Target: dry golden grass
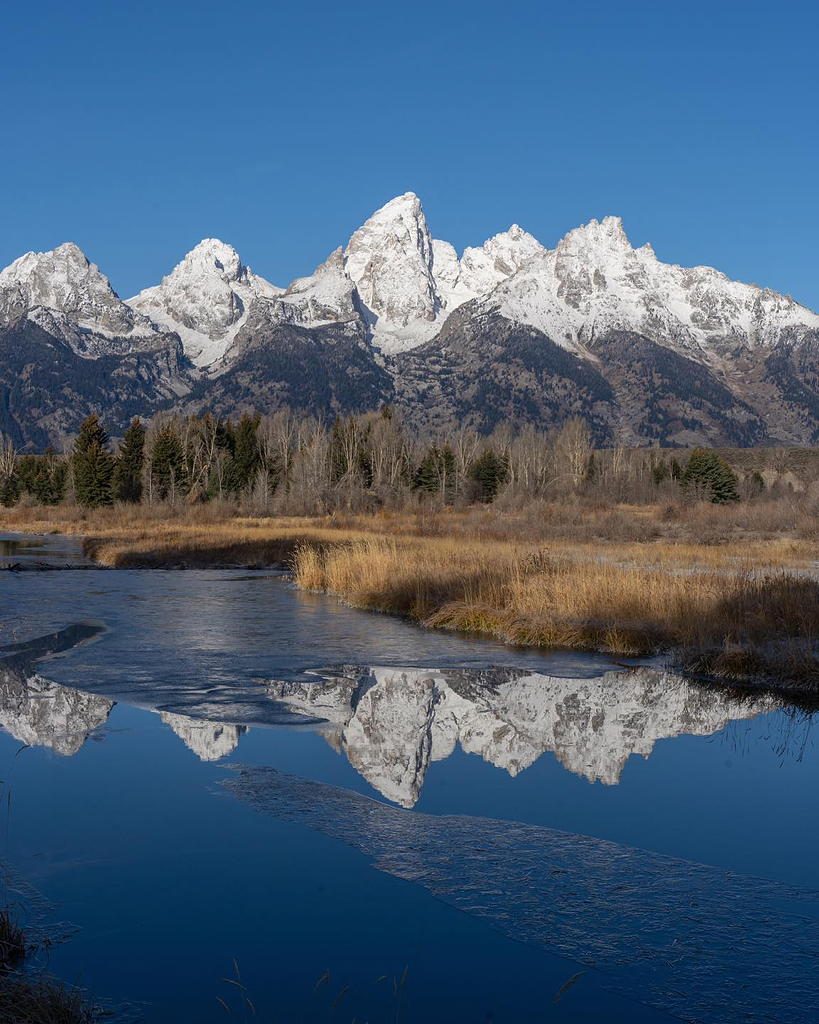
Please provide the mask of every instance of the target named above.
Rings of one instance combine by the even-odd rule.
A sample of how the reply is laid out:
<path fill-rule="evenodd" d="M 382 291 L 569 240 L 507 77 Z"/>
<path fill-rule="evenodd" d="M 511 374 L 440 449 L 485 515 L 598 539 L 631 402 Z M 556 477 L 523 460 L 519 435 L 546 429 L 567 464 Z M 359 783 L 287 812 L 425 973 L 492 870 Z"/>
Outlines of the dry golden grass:
<path fill-rule="evenodd" d="M 207 506 L 182 512 L 167 509 L 123 506 L 89 512 L 66 506 L 51 508 L 0 510 L 0 528 L 33 533 L 60 533 L 82 536 L 84 552 L 102 565 L 114 568 L 199 568 L 233 566 L 263 566 L 288 563 L 297 544 L 308 540 L 318 544 L 343 539 L 355 540 L 367 535 L 362 531 L 333 529 L 329 520 L 242 517 L 222 508 Z"/>
<path fill-rule="evenodd" d="M 474 545 L 446 540 L 412 538 L 403 540 L 376 537 L 321 548 L 305 543 L 298 548 L 294 563 L 296 579 L 301 587 L 335 593 L 354 606 L 405 615 L 428 626 L 475 632 L 517 645 L 604 651 L 621 655 L 638 655 L 671 649 L 691 671 L 737 679 L 765 675 L 786 683 L 819 686 L 819 582 L 790 575 L 719 571 L 680 572 L 576 559 L 544 549 L 535 552 L 498 545 Z"/>
<path fill-rule="evenodd" d="M 753 532 L 746 521 L 736 528 L 737 511 L 709 506 L 686 510 L 686 527 L 681 528 L 677 511 L 669 519 L 668 510 L 652 506 L 618 506 L 609 510 L 538 506 L 519 512 L 490 509 L 316 517 L 264 517 L 240 515 L 232 505 L 216 503 L 198 506 L 125 506 L 89 511 L 70 506 L 0 509 L 0 529 L 40 533 L 59 532 L 84 536 L 87 552 L 103 564 L 118 567 L 197 567 L 232 564 L 255 565 L 286 561 L 299 541 L 310 540 L 319 543 L 375 537 L 405 539 L 448 540 L 486 560 L 492 550 L 537 552 L 547 543 L 550 551 L 574 559 L 661 568 L 757 569 L 816 565 L 818 547 L 815 539 L 790 530 Z"/>
<path fill-rule="evenodd" d="M 91 513 L 65 507 L 0 511 L 0 528 L 34 532 L 63 532 L 83 535 L 86 552 L 104 565 L 120 568 L 292 564 L 299 587 L 329 592 L 358 607 L 403 615 L 431 627 L 471 631 L 519 645 L 599 650 L 627 656 L 671 649 L 692 672 L 740 679 L 762 674 L 819 688 L 819 582 L 784 572 L 816 564 L 816 542 L 792 532 L 778 536 L 752 536 L 745 522 L 737 535 L 735 511 L 722 521 L 708 508 L 691 514 L 731 525 L 731 538 L 719 543 L 696 543 L 672 516 L 672 531 L 660 532 L 667 516 L 660 508 L 616 509 L 617 515 L 646 520 L 652 527 L 643 541 L 605 538 L 589 532 L 589 521 L 599 533 L 597 509 L 575 539 L 562 532 L 543 541 L 543 524 L 531 526 L 532 510 L 521 516 L 495 510 L 314 518 L 244 517 L 228 506 L 209 505 L 182 509 L 120 507 Z"/>

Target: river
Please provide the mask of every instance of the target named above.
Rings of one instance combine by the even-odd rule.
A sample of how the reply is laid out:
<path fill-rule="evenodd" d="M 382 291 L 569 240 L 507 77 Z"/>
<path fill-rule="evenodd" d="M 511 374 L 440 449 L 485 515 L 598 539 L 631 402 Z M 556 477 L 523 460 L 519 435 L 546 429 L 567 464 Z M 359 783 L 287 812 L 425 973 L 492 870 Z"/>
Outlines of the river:
<path fill-rule="evenodd" d="M 108 571 L 89 567 L 71 539 L 8 537 L 0 541 L 2 558 L 37 571 L 4 572 L 0 581 L 0 852 L 14 903 L 43 933 L 59 939 L 48 951 L 48 971 L 88 989 L 127 1020 L 203 1024 L 231 1019 L 271 1021 L 534 1022 L 803 1022 L 814 1019 L 819 999 L 819 814 L 819 752 L 811 715 L 772 696 L 710 689 L 677 677 L 658 663 L 618 665 L 603 657 L 522 651 L 347 608 L 330 597 L 300 593 L 280 572 Z"/>

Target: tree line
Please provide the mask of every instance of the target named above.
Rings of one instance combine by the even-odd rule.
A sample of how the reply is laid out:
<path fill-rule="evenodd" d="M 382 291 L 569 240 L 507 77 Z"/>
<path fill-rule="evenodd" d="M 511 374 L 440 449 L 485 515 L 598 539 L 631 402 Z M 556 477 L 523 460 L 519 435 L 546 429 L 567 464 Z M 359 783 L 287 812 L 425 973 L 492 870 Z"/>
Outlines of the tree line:
<path fill-rule="evenodd" d="M 701 448 L 689 453 L 673 454 L 659 449 L 594 451 L 588 426 L 580 419 L 570 419 L 560 430 L 544 433 L 530 426 L 518 431 L 502 426 L 487 438 L 465 428 L 432 440 L 410 434 L 390 407 L 379 412 L 338 418 L 331 425 L 283 410 L 266 417 L 244 415 L 235 421 L 208 415 L 184 418 L 162 414 L 147 424 L 135 418 L 115 449 L 98 415 L 88 416 L 69 450 L 61 454 L 50 449 L 41 455 L 18 455 L 8 440 L 0 439 L 0 505 L 13 505 L 22 500 L 50 505 L 69 500 L 90 508 L 122 503 L 196 503 L 224 499 L 239 501 L 259 511 L 306 514 L 408 507 L 426 502 L 446 505 L 552 499 L 569 494 L 597 494 L 611 501 L 649 502 L 677 493 L 724 504 L 760 493 L 766 486 L 758 472 L 739 477 L 715 451 Z"/>

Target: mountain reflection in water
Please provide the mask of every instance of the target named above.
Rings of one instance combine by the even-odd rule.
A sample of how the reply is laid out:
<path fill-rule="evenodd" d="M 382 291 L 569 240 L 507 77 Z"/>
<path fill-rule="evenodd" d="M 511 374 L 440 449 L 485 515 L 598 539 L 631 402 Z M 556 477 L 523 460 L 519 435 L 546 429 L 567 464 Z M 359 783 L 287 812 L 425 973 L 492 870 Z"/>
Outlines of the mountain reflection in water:
<path fill-rule="evenodd" d="M 417 804 L 430 763 L 446 759 L 459 747 L 515 777 L 545 753 L 552 753 L 565 769 L 592 782 L 616 785 L 630 755 L 649 756 L 658 740 L 683 735 L 712 735 L 731 723 L 775 710 L 782 702 L 768 695 L 740 695 L 691 683 L 671 673 L 647 667 L 610 672 L 592 679 L 570 679 L 506 668 L 432 670 L 428 669 L 345 666 L 320 672 L 311 682 L 273 681 L 257 685 L 252 703 L 270 706 L 260 722 L 313 724 L 378 793 L 395 803 L 407 808 Z M 94 637 L 95 627 L 82 624 L 9 648 L 0 665 L 0 725 L 24 744 L 46 746 L 63 755 L 75 754 L 108 717 L 115 702 L 108 696 L 58 685 L 34 671 L 36 661 Z M 163 722 L 203 761 L 216 761 L 233 753 L 247 729 L 245 701 L 236 709 L 242 724 L 182 714 L 179 709 L 152 702 L 149 690 L 139 704 L 158 712 Z"/>
<path fill-rule="evenodd" d="M 689 683 L 678 676 L 647 667 L 613 672 L 591 679 L 568 679 L 509 669 L 431 671 L 411 669 L 345 667 L 315 683 L 270 683 L 269 694 L 292 709 L 327 720 L 326 736 L 377 791 L 400 806 L 411 807 L 418 801 L 429 763 L 448 758 L 458 746 L 515 776 L 550 751 L 566 769 L 589 780 L 617 785 L 629 756 L 637 753 L 647 758 L 658 740 L 683 734 L 710 735 L 724 728 L 729 721 L 750 718 L 780 706 L 776 699 L 766 695 L 743 697 Z"/>

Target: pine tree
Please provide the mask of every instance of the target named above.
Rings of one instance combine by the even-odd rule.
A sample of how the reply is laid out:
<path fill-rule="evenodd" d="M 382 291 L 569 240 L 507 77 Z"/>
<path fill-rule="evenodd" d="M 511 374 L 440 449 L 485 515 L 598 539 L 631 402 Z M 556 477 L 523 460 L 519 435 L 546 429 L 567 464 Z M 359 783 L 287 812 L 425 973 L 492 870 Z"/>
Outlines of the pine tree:
<path fill-rule="evenodd" d="M 13 443 L 0 434 L 0 504 L 9 507 L 15 504 L 19 498 L 20 488 L 18 459 Z"/>
<path fill-rule="evenodd" d="M 483 502 L 492 502 L 500 489 L 508 480 L 509 472 L 507 461 L 496 453 L 492 448 L 486 448 L 482 454 L 473 462 L 469 470 L 469 475 L 476 485 L 477 497 Z"/>
<path fill-rule="evenodd" d="M 167 424 L 156 434 L 151 451 L 151 483 L 153 493 L 161 500 L 175 500 L 187 492 L 187 475 L 182 444 L 172 424 Z"/>
<path fill-rule="evenodd" d="M 259 424 L 259 418 L 245 414 L 241 418 L 234 434 L 234 445 L 231 472 L 230 489 L 238 493 L 246 492 L 253 484 L 261 463 L 261 456 L 257 432 Z"/>
<path fill-rule="evenodd" d="M 114 466 L 114 460 L 108 448 L 109 439 L 96 414 L 92 414 L 83 422 L 73 447 L 72 458 L 72 466 L 76 499 L 79 504 L 89 508 L 112 504 L 112 482 Z"/>
<path fill-rule="evenodd" d="M 454 454 L 449 445 L 439 446 L 433 443 L 428 449 L 415 472 L 413 482 L 413 488 L 430 493 L 437 493 L 443 501 L 451 500 L 455 485 L 456 465 Z"/>
<path fill-rule="evenodd" d="M 20 487 L 18 478 L 16 474 L 0 476 L 0 505 L 8 507 L 15 505 L 19 498 L 20 494 Z"/>
<path fill-rule="evenodd" d="M 144 462 L 145 430 L 139 418 L 134 418 L 125 433 L 119 451 L 115 467 L 113 481 L 113 491 L 115 500 L 130 503 L 137 503 L 141 500 L 143 487 L 142 482 L 142 474 Z"/>
<path fill-rule="evenodd" d="M 727 464 L 712 450 L 698 448 L 693 451 L 681 478 L 681 485 L 687 490 L 693 490 L 696 495 L 717 504 L 725 504 L 739 500 L 736 476 Z"/>

